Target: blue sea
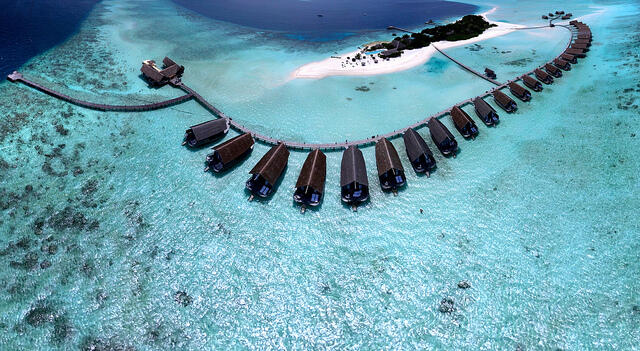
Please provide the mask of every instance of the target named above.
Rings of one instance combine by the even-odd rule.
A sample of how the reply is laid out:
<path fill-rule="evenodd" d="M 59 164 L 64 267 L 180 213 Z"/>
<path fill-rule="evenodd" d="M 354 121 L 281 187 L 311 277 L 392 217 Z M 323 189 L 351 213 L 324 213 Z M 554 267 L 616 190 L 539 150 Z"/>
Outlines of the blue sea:
<path fill-rule="evenodd" d="M 529 2 L 356 1 L 190 2 L 163 0 L 105 0 L 98 2 L 60 1 L 50 14 L 76 13 L 39 24 L 28 12 L 16 12 L 38 50 L 5 51 L 5 47 L 26 48 L 28 40 L 15 36 L 16 28 L 2 34 L 3 71 L 19 70 L 28 78 L 77 98 L 109 104 L 141 104 L 181 96 L 182 92 L 169 86 L 151 90 L 139 75 L 142 60 L 169 57 L 186 67 L 183 81 L 239 123 L 272 137 L 303 142 L 334 142 L 359 139 L 400 129 L 492 87 L 438 54 L 424 64 L 403 72 L 367 77 L 333 77 L 317 80 L 290 80 L 290 73 L 301 65 L 353 50 L 363 43 L 389 39 L 388 24 L 420 29 L 428 18 L 442 24 L 496 7 L 489 19 L 531 26 L 543 25 L 540 15 L 557 9 L 571 12 L 591 27 L 595 39 L 587 57 L 526 103 L 513 114 L 500 113 L 500 125 L 489 129 L 476 120 L 481 134 L 473 141 L 458 136 L 449 117 L 441 119 L 456 135 L 461 151 L 456 159 L 435 155 L 439 167 L 429 178 L 415 174 L 409 165 L 401 138 L 392 140 L 405 166 L 408 184 L 396 197 L 379 189 L 373 147 L 363 147 L 372 198 L 355 213 L 341 203 L 339 181 L 340 152 L 327 152 L 327 180 L 323 205 L 302 215 L 292 199 L 293 189 L 307 152 L 292 150 L 282 182 L 270 200 L 248 202 L 244 186 L 249 171 L 270 147 L 259 142 L 246 160 L 220 177 L 202 171 L 208 148 L 193 151 L 181 146 L 185 128 L 213 117 L 194 101 L 149 113 L 98 112 L 71 105 L 20 84 L 2 81 L 0 92 L 0 350 L 197 350 L 201 349 L 496 350 L 635 350 L 640 339 L 640 220 L 639 152 L 640 148 L 640 3 L 631 0 L 601 1 Z M 446 51 L 475 69 L 494 68 L 500 81 L 513 78 L 557 56 L 566 46 L 570 33 L 562 28 L 527 29 Z M 418 131 L 435 151 L 425 127 Z M 8 38 L 24 40 L 6 45 Z"/>

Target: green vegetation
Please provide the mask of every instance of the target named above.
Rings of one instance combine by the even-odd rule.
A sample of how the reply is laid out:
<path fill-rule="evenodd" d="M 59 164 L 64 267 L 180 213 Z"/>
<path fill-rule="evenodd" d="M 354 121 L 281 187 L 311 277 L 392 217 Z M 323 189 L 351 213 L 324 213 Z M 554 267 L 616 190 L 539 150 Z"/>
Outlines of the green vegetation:
<path fill-rule="evenodd" d="M 433 42 L 444 41 L 456 41 L 469 39 L 477 36 L 481 34 L 487 29 L 496 26 L 487 22 L 482 16 L 474 15 L 468 15 L 455 22 L 450 24 L 424 29 L 420 33 L 406 34 L 404 36 L 395 38 L 391 41 L 386 43 L 380 43 L 367 49 L 374 50 L 385 49 L 390 50 L 395 49 L 399 50 L 398 57 L 402 50 L 409 50 L 421 48 L 428 46 Z"/>

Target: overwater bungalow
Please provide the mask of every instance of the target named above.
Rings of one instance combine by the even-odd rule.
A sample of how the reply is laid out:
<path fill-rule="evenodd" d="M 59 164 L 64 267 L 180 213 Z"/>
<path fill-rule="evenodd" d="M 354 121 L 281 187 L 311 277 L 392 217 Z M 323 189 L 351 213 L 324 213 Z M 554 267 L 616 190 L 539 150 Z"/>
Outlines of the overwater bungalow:
<path fill-rule="evenodd" d="M 496 73 L 492 70 L 488 68 L 485 68 L 484 73 L 485 71 L 485 76 L 491 79 L 495 79 L 497 78 Z"/>
<path fill-rule="evenodd" d="M 296 189 L 293 196 L 294 201 L 302 205 L 301 210 L 303 213 L 306 206 L 316 206 L 320 204 L 323 196 L 326 178 L 326 155 L 318 149 L 316 149 L 309 153 L 303 165 L 296 183 Z"/>
<path fill-rule="evenodd" d="M 579 58 L 583 58 L 587 56 L 586 55 L 583 50 L 579 49 L 575 49 L 569 48 L 563 53 L 568 54 L 569 54 Z"/>
<path fill-rule="evenodd" d="M 534 73 L 537 79 L 543 83 L 546 84 L 552 84 L 553 82 L 553 77 L 547 73 L 538 68 L 534 70 Z"/>
<path fill-rule="evenodd" d="M 551 74 L 553 77 L 558 78 L 562 77 L 562 71 L 558 68 L 553 65 L 547 63 L 544 65 L 544 69 L 545 69 L 547 73 Z"/>
<path fill-rule="evenodd" d="M 571 69 L 571 65 L 566 61 L 561 58 L 556 58 L 555 60 L 554 58 L 553 64 L 557 67 L 566 71 L 572 70 Z"/>
<path fill-rule="evenodd" d="M 499 121 L 499 117 L 497 113 L 485 100 L 481 98 L 477 98 L 473 100 L 473 102 L 475 111 L 478 117 L 488 126 L 492 126 L 496 125 Z"/>
<path fill-rule="evenodd" d="M 507 112 L 510 113 L 514 113 L 517 109 L 517 105 L 515 101 L 506 95 L 506 94 L 499 90 L 495 90 L 492 94 L 496 103 L 503 109 Z"/>
<path fill-rule="evenodd" d="M 478 134 L 478 129 L 476 125 L 469 115 L 463 110 L 457 106 L 453 106 L 450 112 L 451 117 L 455 127 L 464 138 L 475 138 Z"/>
<path fill-rule="evenodd" d="M 564 53 L 559 56 L 564 60 L 572 64 L 577 64 L 577 58 L 573 55 L 568 54 Z"/>
<path fill-rule="evenodd" d="M 578 43 L 574 43 L 569 47 L 571 48 L 583 50 L 584 52 L 588 52 L 589 50 L 588 46 L 586 44 Z"/>
<path fill-rule="evenodd" d="M 578 39 L 585 39 L 591 41 L 592 39 L 592 38 L 591 34 L 578 34 Z"/>
<path fill-rule="evenodd" d="M 252 152 L 254 145 L 254 140 L 250 133 L 246 133 L 237 136 L 218 145 L 213 148 L 214 151 L 206 156 L 206 166 L 205 171 L 211 170 L 216 173 L 226 170 L 247 156 Z"/>
<path fill-rule="evenodd" d="M 403 134 L 403 138 L 407 155 L 415 172 L 420 173 L 425 173 L 428 177 L 431 171 L 436 167 L 436 162 L 432 152 L 427 145 L 425 141 L 416 131 L 410 128 Z"/>
<path fill-rule="evenodd" d="M 341 163 L 341 176 L 340 180 L 341 192 L 341 198 L 344 203 L 351 205 L 354 211 L 357 210 L 357 205 L 369 199 L 369 191 L 368 180 L 365 162 L 362 152 L 355 146 L 351 145 L 344 151 Z"/>
<path fill-rule="evenodd" d="M 511 93 L 522 101 L 526 102 L 531 100 L 531 93 L 525 88 L 518 84 L 514 82 L 512 82 L 508 84 Z"/>
<path fill-rule="evenodd" d="M 444 156 L 453 155 L 451 156 L 456 157 L 456 152 L 458 148 L 457 142 L 454 137 L 448 129 L 439 120 L 435 118 L 431 118 L 428 122 L 428 127 L 433 141 Z"/>
<path fill-rule="evenodd" d="M 375 152 L 377 169 L 381 188 L 384 190 L 390 190 L 397 194 L 397 189 L 405 185 L 406 183 L 406 179 L 403 167 L 397 152 L 392 143 L 387 138 L 382 138 L 377 141 L 375 145 Z"/>
<path fill-rule="evenodd" d="M 571 16 L 567 14 L 567 15 L 562 16 L 561 18 L 562 20 L 566 20 L 571 18 Z"/>
<path fill-rule="evenodd" d="M 203 146 L 211 143 L 225 136 L 229 129 L 229 121 L 225 118 L 221 118 L 201 123 L 190 127 L 185 133 L 183 144 L 193 148 Z"/>
<path fill-rule="evenodd" d="M 250 172 L 251 176 L 246 183 L 246 189 L 251 192 L 250 201 L 256 195 L 265 198 L 269 196 L 273 193 L 276 183 L 281 176 L 288 163 L 289 151 L 284 144 L 281 143 L 274 146 L 263 156 Z"/>
<path fill-rule="evenodd" d="M 591 42 L 587 39 L 576 39 L 574 42 L 574 44 L 583 44 L 589 47 L 591 46 Z"/>
<path fill-rule="evenodd" d="M 536 92 L 539 92 L 543 90 L 543 86 L 542 85 L 539 81 L 532 77 L 528 75 L 524 75 L 520 78 L 522 78 L 524 84 L 531 89 Z"/>
<path fill-rule="evenodd" d="M 161 86 L 169 82 L 174 78 L 178 78 L 184 73 L 184 67 L 177 64 L 166 56 L 163 60 L 163 70 L 157 67 L 154 60 L 147 60 L 143 61 L 141 69 L 140 69 L 144 77 L 150 85 L 157 86 Z"/>

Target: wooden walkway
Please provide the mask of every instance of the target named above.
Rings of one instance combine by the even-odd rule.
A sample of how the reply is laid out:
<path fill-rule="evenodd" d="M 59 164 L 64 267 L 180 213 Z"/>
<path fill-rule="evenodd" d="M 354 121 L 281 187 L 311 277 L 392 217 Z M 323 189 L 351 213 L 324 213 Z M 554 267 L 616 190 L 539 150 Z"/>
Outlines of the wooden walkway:
<path fill-rule="evenodd" d="M 450 56 L 433 44 L 431 44 L 436 50 L 460 66 L 464 69 L 476 75 L 481 78 L 486 80 L 498 86 L 502 85 L 501 83 L 482 74 L 465 65 L 459 61 Z"/>
<path fill-rule="evenodd" d="M 432 118 L 440 118 L 448 114 L 452 107 L 432 115 L 403 128 L 384 134 L 360 140 L 330 143 L 305 143 L 276 139 L 256 132 L 238 123 L 218 109 L 195 91 L 187 86 L 179 80 L 172 81 L 171 85 L 185 91 L 186 95 L 173 99 L 145 105 L 123 106 L 96 104 L 76 99 L 52 90 L 34 82 L 27 80 L 17 71 L 7 77 L 11 82 L 20 82 L 44 92 L 52 96 L 80 106 L 103 111 L 146 111 L 159 109 L 194 99 L 218 118 L 224 118 L 228 119 L 232 128 L 239 132 L 249 133 L 256 139 L 264 143 L 274 145 L 282 143 L 291 149 L 306 150 L 319 149 L 327 151 L 336 151 L 343 150 L 350 146 L 367 146 L 372 145 L 381 138 L 393 139 L 400 136 L 409 128 L 417 129 L 427 125 L 428 121 Z M 436 48 L 440 52 L 468 71 L 485 79 L 496 85 L 493 89 L 475 97 L 464 100 L 454 105 L 461 107 L 471 103 L 477 98 L 484 98 L 490 95 L 495 91 L 506 88 L 509 83 L 521 80 L 521 76 L 504 83 L 491 80 L 458 61 Z M 557 27 L 563 27 L 571 32 L 571 38 L 566 46 L 568 49 L 578 33 L 567 25 L 557 25 Z M 531 75 L 539 66 L 522 75 Z"/>
<path fill-rule="evenodd" d="M 140 105 L 117 105 L 99 104 L 77 99 L 45 87 L 38 83 L 28 80 L 19 72 L 14 72 L 8 76 L 8 79 L 13 82 L 20 82 L 32 87 L 54 97 L 79 106 L 95 110 L 104 111 L 137 112 L 157 110 L 185 102 L 193 98 L 192 94 L 187 94 L 177 98 L 159 102 Z"/>

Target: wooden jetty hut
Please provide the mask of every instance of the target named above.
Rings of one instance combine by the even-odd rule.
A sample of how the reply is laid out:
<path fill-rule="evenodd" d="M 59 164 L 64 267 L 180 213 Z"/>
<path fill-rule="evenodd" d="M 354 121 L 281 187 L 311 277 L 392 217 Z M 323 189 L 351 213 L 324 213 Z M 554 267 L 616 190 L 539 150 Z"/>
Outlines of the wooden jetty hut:
<path fill-rule="evenodd" d="M 543 83 L 546 84 L 552 84 L 553 82 L 553 77 L 547 73 L 538 68 L 534 70 L 534 73 L 537 79 Z"/>
<path fill-rule="evenodd" d="M 553 77 L 558 78 L 562 77 L 562 71 L 558 68 L 551 64 L 547 63 L 544 65 L 544 69 L 545 69 L 547 73 L 551 74 Z"/>
<path fill-rule="evenodd" d="M 514 82 L 510 82 L 508 85 L 509 89 L 511 93 L 522 101 L 526 102 L 531 100 L 531 93 L 525 88 L 518 84 Z"/>
<path fill-rule="evenodd" d="M 413 129 L 409 128 L 403 135 L 403 138 L 407 155 L 415 172 L 420 173 L 425 173 L 428 177 L 431 171 L 436 167 L 436 162 L 431 151 L 422 137 Z"/>
<path fill-rule="evenodd" d="M 473 102 L 475 111 L 478 117 L 488 126 L 495 126 L 499 121 L 499 117 L 497 113 L 485 100 L 481 98 L 477 98 L 473 100 Z"/>
<path fill-rule="evenodd" d="M 144 77 L 150 85 L 157 86 L 161 86 L 169 83 L 172 79 L 181 77 L 184 72 L 184 67 L 177 64 L 166 56 L 163 60 L 163 70 L 157 67 L 154 60 L 147 60 L 143 61 L 141 69 L 140 69 Z"/>
<path fill-rule="evenodd" d="M 484 73 L 485 71 L 485 76 L 491 79 L 495 79 L 494 80 L 497 78 L 496 73 L 492 70 L 488 68 L 485 68 Z"/>
<path fill-rule="evenodd" d="M 279 144 L 274 146 L 263 156 L 250 172 L 251 176 L 246 183 L 246 189 L 250 191 L 252 195 L 248 200 L 252 200 L 255 195 L 265 198 L 272 194 L 279 178 L 282 176 L 283 172 L 287 165 L 290 152 L 283 143 Z"/>
<path fill-rule="evenodd" d="M 478 134 L 478 129 L 476 125 L 469 115 L 463 110 L 457 106 L 453 106 L 450 112 L 451 117 L 455 127 L 464 138 L 475 138 Z"/>
<path fill-rule="evenodd" d="M 451 133 L 442 122 L 437 119 L 432 117 L 428 122 L 428 127 L 433 141 L 444 156 L 453 155 L 451 156 L 456 157 L 456 152 L 458 148 L 458 144 L 454 137 Z"/>
<path fill-rule="evenodd" d="M 572 64 L 577 64 L 577 58 L 573 55 L 568 54 L 564 53 L 560 55 L 561 58 L 566 61 Z"/>
<path fill-rule="evenodd" d="M 384 190 L 392 190 L 396 195 L 398 187 L 400 188 L 406 184 L 406 179 L 403 167 L 398 154 L 392 143 L 387 138 L 382 138 L 377 141 L 375 145 L 375 152 L 377 169 L 381 188 Z"/>
<path fill-rule="evenodd" d="M 492 94 L 496 103 L 503 109 L 507 112 L 510 113 L 514 113 L 517 109 L 517 105 L 515 101 L 506 95 L 506 94 L 499 90 L 495 90 Z"/>
<path fill-rule="evenodd" d="M 353 210 L 356 211 L 358 204 L 369 200 L 369 186 L 365 162 L 362 152 L 356 146 L 351 145 L 344 151 L 341 163 L 341 177 L 340 181 L 341 191 L 341 198 L 344 203 L 351 205 Z"/>
<path fill-rule="evenodd" d="M 309 153 L 303 165 L 296 183 L 296 189 L 294 193 L 293 198 L 296 203 L 301 204 L 301 212 L 304 212 L 306 206 L 317 206 L 321 203 L 323 196 L 326 178 L 326 155 L 318 149 L 316 149 Z"/>
<path fill-rule="evenodd" d="M 571 70 L 571 66 L 570 63 L 560 58 L 556 58 L 553 62 L 554 66 L 555 66 L 566 71 L 567 71 Z"/>
<path fill-rule="evenodd" d="M 237 136 L 218 145 L 213 148 L 213 152 L 206 156 L 206 165 L 205 172 L 209 170 L 218 173 L 228 169 L 235 164 L 246 157 L 252 152 L 254 145 L 254 140 L 250 133 L 246 133 Z"/>
<path fill-rule="evenodd" d="M 587 56 L 586 55 L 583 50 L 579 49 L 575 49 L 569 48 L 563 53 L 568 54 L 569 54 L 579 58 L 583 58 Z"/>
<path fill-rule="evenodd" d="M 229 129 L 229 120 L 225 118 L 221 118 L 201 123 L 190 127 L 185 133 L 183 144 L 193 148 L 194 147 L 200 147 L 211 143 L 225 136 Z"/>
<path fill-rule="evenodd" d="M 524 75 L 520 78 L 522 78 L 524 84 L 531 89 L 536 92 L 539 92 L 543 90 L 543 86 L 542 85 L 539 81 L 532 77 L 528 75 Z"/>
<path fill-rule="evenodd" d="M 574 43 L 570 46 L 571 48 L 580 49 L 584 51 L 584 52 L 588 52 L 589 50 L 588 45 L 583 43 Z"/>
<path fill-rule="evenodd" d="M 576 39 L 574 42 L 574 44 L 583 44 L 590 48 L 591 44 L 590 40 L 586 39 Z"/>

